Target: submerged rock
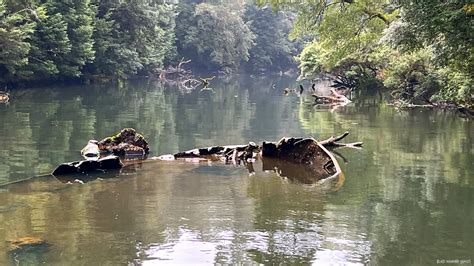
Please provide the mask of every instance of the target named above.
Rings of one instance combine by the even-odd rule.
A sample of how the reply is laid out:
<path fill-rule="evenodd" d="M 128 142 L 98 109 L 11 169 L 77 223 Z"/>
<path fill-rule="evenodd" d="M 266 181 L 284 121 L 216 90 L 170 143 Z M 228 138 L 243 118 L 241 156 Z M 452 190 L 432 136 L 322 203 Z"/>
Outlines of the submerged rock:
<path fill-rule="evenodd" d="M 149 152 L 149 147 L 148 143 L 142 135 L 137 133 L 134 128 L 125 128 L 120 132 L 113 136 L 105 138 L 98 143 L 98 147 L 101 152 L 105 152 L 112 153 L 118 156 L 146 156 Z"/>
<path fill-rule="evenodd" d="M 32 237 L 21 237 L 14 240 L 6 241 L 10 243 L 9 244 L 6 251 L 12 262 L 12 265 L 37 265 L 40 261 L 45 261 L 44 257 L 47 253 L 51 245 L 43 239 L 38 237 L 30 236 Z"/>
<path fill-rule="evenodd" d="M 27 249 L 46 247 L 50 245 L 44 240 L 38 237 L 20 237 L 20 238 L 13 240 L 8 241 L 10 244 L 10 252 L 14 252 L 23 251 Z"/>

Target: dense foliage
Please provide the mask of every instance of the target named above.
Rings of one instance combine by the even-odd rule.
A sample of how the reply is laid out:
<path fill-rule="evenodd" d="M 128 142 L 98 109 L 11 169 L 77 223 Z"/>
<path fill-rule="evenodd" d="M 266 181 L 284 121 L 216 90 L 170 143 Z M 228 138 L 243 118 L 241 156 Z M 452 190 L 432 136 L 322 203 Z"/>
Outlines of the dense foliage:
<path fill-rule="evenodd" d="M 207 3 L 185 5 L 178 19 L 177 37 L 179 50 L 180 54 L 184 55 L 189 58 L 193 58 L 195 64 L 211 69 L 215 69 L 222 70 L 226 72 L 237 69 L 242 61 L 247 61 L 249 56 L 249 50 L 253 45 L 254 36 L 247 24 L 244 21 L 242 17 L 242 10 L 232 8 L 229 6 L 221 6 Z"/>
<path fill-rule="evenodd" d="M 260 9 L 252 5 L 246 7 L 245 18 L 248 22 L 251 30 L 255 35 L 255 44 L 249 51 L 249 60 L 246 65 L 248 70 L 262 72 L 270 70 L 275 71 L 283 71 L 288 70 L 291 66 L 295 64 L 294 58 L 301 49 L 301 42 L 289 41 L 288 36 L 292 27 L 293 14 L 288 12 L 274 12 L 269 8 L 265 7 Z"/>
<path fill-rule="evenodd" d="M 96 4 L 99 8 L 96 16 L 94 37 L 95 43 L 94 48 L 96 52 L 96 60 L 88 67 L 91 73 L 112 76 L 124 77 L 138 73 L 147 74 L 155 72 L 163 67 L 165 61 L 171 59 L 175 54 L 174 43 L 175 13 L 175 9 L 172 5 L 162 4 L 158 4 L 153 1 L 141 0 L 114 1 L 108 0 L 97 0 Z"/>
<path fill-rule="evenodd" d="M 1 49 L 0 60 L 0 81 L 37 80 L 77 78 L 84 74 L 95 74 L 119 77 L 136 74 L 140 71 L 148 73 L 163 67 L 164 61 L 174 55 L 174 11 L 172 6 L 144 0 L 132 0 L 120 1 L 98 0 L 94 2 L 87 0 L 68 1 L 64 0 L 52 1 L 44 1 L 30 0 L 18 2 L 0 0 L 0 45 Z"/>
<path fill-rule="evenodd" d="M 335 77 L 338 83 L 354 87 L 382 82 L 385 86 L 395 90 L 393 94 L 398 99 L 409 102 L 432 101 L 450 102 L 472 107 L 474 103 L 473 76 L 474 53 L 473 49 L 474 33 L 472 21 L 474 13 L 474 5 L 468 1 L 433 1 L 429 0 L 411 1 L 367 0 L 312 1 L 260 0 L 259 5 L 269 5 L 277 9 L 289 9 L 299 13 L 291 37 L 312 36 L 314 40 L 307 44 L 299 58 L 302 77 L 310 79 L 321 74 L 329 75 Z"/>
<path fill-rule="evenodd" d="M 195 66 L 202 70 L 218 71 L 228 73 L 238 70 L 244 62 L 247 69 L 254 71 L 279 71 L 286 70 L 294 65 L 293 56 L 297 54 L 297 46 L 287 38 L 292 23 L 290 14 L 281 12 L 275 13 L 267 8 L 260 9 L 243 1 L 187 1 L 171 4 L 162 1 L 150 0 L 79 0 L 75 1 L 65 0 L 0 0 L 0 83 L 62 80 L 92 78 L 126 78 L 133 75 L 152 75 L 161 71 L 167 64 L 174 63 L 182 58 L 190 59 Z"/>

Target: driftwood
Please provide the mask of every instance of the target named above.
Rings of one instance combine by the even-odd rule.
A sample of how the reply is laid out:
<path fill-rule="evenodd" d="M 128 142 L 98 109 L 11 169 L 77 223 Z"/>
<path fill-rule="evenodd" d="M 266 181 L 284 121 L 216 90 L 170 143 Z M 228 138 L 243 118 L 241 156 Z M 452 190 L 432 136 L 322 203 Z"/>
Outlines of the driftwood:
<path fill-rule="evenodd" d="M 191 73 L 191 71 L 185 70 L 182 66 L 191 62 L 191 60 L 185 60 L 182 58 L 176 67 L 172 66 L 171 65 L 161 71 L 159 75 L 159 79 L 160 81 L 169 85 L 177 86 L 181 90 L 187 92 L 195 89 L 203 83 L 202 81 L 195 78 Z"/>
<path fill-rule="evenodd" d="M 209 85 L 211 80 L 212 80 L 216 77 L 214 76 L 208 78 L 196 77 L 191 74 L 191 72 L 183 69 L 182 65 L 189 63 L 192 60 L 184 60 L 184 57 L 176 67 L 170 66 L 166 69 L 162 70 L 159 76 L 160 81 L 167 84 L 177 86 L 181 91 L 188 92 L 202 86 L 202 90 L 207 89 Z M 170 75 L 171 79 L 167 77 Z"/>
<path fill-rule="evenodd" d="M 283 164 L 289 163 L 306 169 L 319 179 L 327 178 L 331 176 L 337 175 L 342 172 L 337 161 L 331 153 L 326 148 L 313 138 L 283 138 L 276 143 L 272 142 L 264 142 L 262 145 L 262 158 L 266 159 L 271 158 L 278 159 L 284 162 Z"/>
<path fill-rule="evenodd" d="M 393 106 L 397 108 L 398 109 L 404 109 L 425 108 L 431 108 L 429 109 L 435 108 L 449 110 L 456 111 L 467 117 L 472 118 L 474 117 L 474 110 L 469 108 L 450 103 L 434 103 L 429 101 L 425 99 L 425 100 L 428 103 L 424 104 L 418 104 L 410 103 L 409 101 L 399 100 L 396 101 L 387 105 L 392 106 Z"/>
<path fill-rule="evenodd" d="M 338 141 L 342 140 L 343 139 L 349 135 L 349 132 L 345 131 L 342 135 L 336 136 L 332 136 L 329 138 L 325 140 L 321 141 L 319 141 L 319 143 L 327 148 L 347 147 L 348 148 L 357 148 L 355 149 L 361 148 L 363 144 L 362 142 L 346 143 L 339 143 Z"/>
<path fill-rule="evenodd" d="M 187 158 L 199 158 L 213 160 L 215 161 L 220 160 L 227 162 L 235 162 L 239 160 L 246 160 L 258 157 L 257 153 L 261 152 L 261 156 L 284 158 L 289 150 L 293 150 L 296 146 L 300 149 L 299 154 L 303 153 L 309 146 L 304 146 L 310 143 L 316 142 L 320 145 L 328 149 L 341 147 L 354 148 L 358 149 L 362 147 L 363 142 L 345 143 L 338 142 L 349 135 L 349 132 L 344 132 L 342 135 L 334 136 L 322 141 L 318 141 L 312 138 L 283 138 L 277 142 L 263 142 L 262 148 L 253 142 L 250 142 L 246 145 L 236 145 L 214 146 L 194 149 L 182 152 L 155 157 L 155 159 L 164 160 L 171 160 Z"/>
<path fill-rule="evenodd" d="M 227 163 L 238 164 L 247 162 L 251 159 L 257 156 L 259 151 L 260 151 L 260 147 L 253 142 L 249 142 L 249 144 L 245 145 L 236 145 L 214 146 L 202 148 L 194 149 L 174 154 L 164 155 L 157 157 L 154 159 L 164 160 L 187 159 L 202 159 L 206 160 L 217 161 L 221 160 Z"/>
<path fill-rule="evenodd" d="M 190 72 L 182 68 L 183 65 L 191 62 L 191 60 L 184 60 L 184 58 L 182 58 L 176 67 L 171 66 L 171 65 L 161 71 L 159 75 L 160 80 L 164 81 L 168 81 L 167 75 L 178 75 L 178 79 L 181 76 L 185 75 L 190 73 Z"/>
<path fill-rule="evenodd" d="M 227 164 L 245 165 L 251 174 L 255 171 L 253 168 L 253 161 L 261 159 L 263 163 L 263 170 L 274 170 L 279 174 L 293 180 L 298 180 L 303 183 L 313 183 L 325 179 L 336 176 L 342 173 L 339 165 L 333 154 L 329 150 L 342 147 L 353 148 L 360 148 L 363 142 L 345 143 L 338 142 L 348 136 L 350 132 L 346 132 L 338 136 L 334 136 L 322 141 L 318 141 L 312 138 L 283 138 L 277 142 L 263 142 L 261 147 L 252 142 L 247 145 L 238 145 L 214 146 L 196 149 L 152 158 L 158 160 L 185 160 L 194 162 L 205 161 L 221 161 Z"/>
<path fill-rule="evenodd" d="M 334 88 L 331 88 L 330 91 L 332 96 L 321 96 L 313 93 L 312 95 L 315 99 L 315 103 L 318 104 L 332 104 L 345 105 L 351 102 L 347 97 L 342 94 L 338 93 Z"/>

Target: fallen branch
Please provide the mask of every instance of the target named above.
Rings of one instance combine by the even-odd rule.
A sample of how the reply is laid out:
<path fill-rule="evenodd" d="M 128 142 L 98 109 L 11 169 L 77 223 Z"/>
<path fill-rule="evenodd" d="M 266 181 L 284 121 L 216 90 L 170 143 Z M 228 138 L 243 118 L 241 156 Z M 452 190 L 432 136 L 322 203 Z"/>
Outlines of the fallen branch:
<path fill-rule="evenodd" d="M 432 104 L 415 104 L 403 102 L 398 102 L 394 103 L 388 104 L 389 106 L 393 106 L 400 109 L 409 108 L 432 108 L 439 107 L 439 106 Z"/>
<path fill-rule="evenodd" d="M 438 103 L 418 104 L 409 103 L 407 101 L 399 100 L 394 102 L 387 105 L 392 106 L 400 110 L 404 109 L 427 108 L 433 109 L 434 108 L 447 110 L 456 111 L 460 113 L 464 116 L 470 118 L 474 118 L 474 110 L 469 108 L 450 103 Z"/>
<path fill-rule="evenodd" d="M 320 96 L 316 94 L 312 94 L 313 98 L 314 97 L 317 104 L 338 104 L 345 105 L 351 102 L 347 97 L 342 94 L 338 93 L 334 88 L 331 88 L 330 91 L 332 95 L 333 96 Z"/>
<path fill-rule="evenodd" d="M 183 65 L 188 63 L 192 61 L 190 60 L 184 60 L 184 58 L 183 57 L 175 68 L 171 65 L 170 65 L 165 69 L 161 70 L 160 74 L 159 75 L 159 79 L 165 82 L 170 82 L 170 81 L 167 77 L 167 75 L 171 75 L 176 79 L 181 79 L 190 73 L 190 72 L 186 70 L 181 68 L 182 66 Z"/>
<path fill-rule="evenodd" d="M 342 140 L 343 139 L 349 135 L 349 132 L 345 131 L 342 135 L 338 136 L 332 136 L 329 138 L 325 140 L 321 141 L 318 142 L 325 147 L 329 148 L 344 147 L 360 149 L 361 148 L 363 144 L 362 142 L 346 143 L 339 143 L 338 141 Z"/>
<path fill-rule="evenodd" d="M 196 88 L 202 84 L 201 81 L 198 80 L 193 78 L 189 78 L 184 80 L 179 83 L 179 87 L 184 89 L 191 90 L 195 89 Z"/>

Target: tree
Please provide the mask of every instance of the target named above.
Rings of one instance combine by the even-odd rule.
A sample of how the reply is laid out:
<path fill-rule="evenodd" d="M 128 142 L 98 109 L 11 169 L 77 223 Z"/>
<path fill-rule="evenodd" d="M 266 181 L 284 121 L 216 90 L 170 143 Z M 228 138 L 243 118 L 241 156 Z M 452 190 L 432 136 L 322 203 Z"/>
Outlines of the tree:
<path fill-rule="evenodd" d="M 9 81 L 35 79 L 46 79 L 62 77 L 79 77 L 82 73 L 82 67 L 94 58 L 94 53 L 92 49 L 92 19 L 95 14 L 94 9 L 88 0 L 74 1 L 44 1 L 27 0 L 23 1 L 8 1 L 7 4 L 11 9 L 7 11 L 2 3 L 3 12 L 5 19 L 5 38 L 10 40 L 0 44 L 3 50 L 16 52 L 17 58 L 11 62 L 2 62 L 3 68 L 8 70 L 5 78 Z M 8 47 L 14 43 L 17 47 Z"/>
<path fill-rule="evenodd" d="M 358 87 L 370 84 L 379 84 L 377 80 L 383 81 L 386 86 L 394 90 L 397 98 L 410 101 L 416 100 L 452 102 L 467 106 L 473 106 L 474 102 L 472 81 L 474 80 L 474 51 L 472 46 L 474 34 L 472 23 L 473 5 L 467 1 L 431 1 L 427 0 L 415 1 L 363 0 L 316 1 L 258 0 L 260 5 L 268 4 L 277 9 L 290 9 L 299 13 L 291 37 L 300 37 L 308 34 L 314 38 L 304 49 L 299 58 L 302 77 L 311 78 L 321 73 L 335 77 L 337 84 L 349 87 Z"/>
<path fill-rule="evenodd" d="M 280 71 L 288 69 L 291 65 L 295 63 L 293 58 L 296 54 L 299 48 L 299 42 L 288 40 L 288 35 L 291 29 L 292 23 L 292 13 L 288 12 L 273 12 L 269 7 L 259 8 L 249 4 L 246 8 L 245 19 L 250 26 L 251 31 L 255 34 L 255 44 L 249 51 L 249 60 L 246 67 L 253 71 L 265 71 L 269 70 L 276 71 Z"/>
<path fill-rule="evenodd" d="M 56 78 L 60 73 L 58 66 L 71 53 L 72 47 L 67 31 L 67 24 L 64 19 L 63 15 L 58 13 L 54 14 L 46 14 L 37 22 L 36 29 L 30 40 L 31 48 L 28 55 L 29 60 L 28 64 L 23 67 L 24 73 L 22 78 L 27 79 L 31 78 L 38 79 Z"/>
<path fill-rule="evenodd" d="M 241 10 L 232 10 L 226 7 L 203 3 L 195 6 L 191 19 L 186 18 L 190 12 L 190 7 L 186 7 L 178 18 L 178 23 L 187 23 L 178 25 L 177 40 L 180 54 L 192 59 L 194 63 L 205 66 L 210 69 L 224 70 L 229 71 L 237 69 L 242 61 L 247 61 L 249 57 L 249 50 L 253 44 L 254 35 L 247 24 L 243 21 Z"/>
<path fill-rule="evenodd" d="M 89 67 L 93 73 L 117 76 L 118 77 L 126 77 L 140 72 L 145 74 L 157 71 L 163 67 L 165 61 L 172 59 L 175 55 L 174 42 L 174 7 L 170 5 L 154 3 L 156 1 L 129 0 L 121 3 L 114 1 L 105 1 L 101 0 L 97 2 L 99 8 L 98 15 L 96 19 L 96 29 L 94 33 L 96 59 L 93 64 Z"/>
<path fill-rule="evenodd" d="M 422 0 L 418 1 L 398 1 L 403 11 L 403 17 L 401 18 L 410 30 L 417 33 L 411 41 L 411 49 L 417 48 L 431 46 L 434 50 L 437 59 L 441 65 L 451 65 L 458 69 L 468 73 L 474 73 L 474 49 L 473 45 L 474 39 L 474 33 L 472 23 L 472 15 L 474 14 L 472 1 L 437 1 Z M 406 36 L 400 36 L 406 40 Z"/>
<path fill-rule="evenodd" d="M 400 16 L 386 31 L 381 41 L 390 45 L 404 54 L 393 60 L 388 69 L 385 82 L 390 87 L 403 92 L 403 94 L 416 99 L 417 95 L 430 94 L 430 100 L 451 102 L 469 107 L 474 106 L 474 90 L 473 86 L 474 76 L 474 49 L 472 45 L 474 38 L 474 33 L 472 26 L 473 5 L 465 1 L 452 1 L 446 2 L 421 0 L 423 1 L 400 1 Z M 429 70 L 420 72 L 420 69 Z"/>
<path fill-rule="evenodd" d="M 77 0 L 73 1 L 67 0 L 49 0 L 47 2 L 48 14 L 60 14 L 67 26 L 67 34 L 71 48 L 68 53 L 65 54 L 56 61 L 57 66 L 60 74 L 67 77 L 79 77 L 82 73 L 82 67 L 94 59 L 93 41 L 92 37 L 93 29 L 93 20 L 95 16 L 95 9 L 93 5 L 91 5 L 90 0 Z"/>
<path fill-rule="evenodd" d="M 307 36 L 313 37 L 313 41 L 308 44 L 299 57 L 301 73 L 302 77 L 311 78 L 319 74 L 327 74 L 349 80 L 345 85 L 350 85 L 360 83 L 360 79 L 374 79 L 377 69 L 370 64 L 368 55 L 377 48 L 379 40 L 384 30 L 397 15 L 397 11 L 391 7 L 389 1 L 384 0 L 342 1 L 304 1 L 296 4 L 292 2 L 268 0 L 259 2 L 262 4 L 267 4 L 279 9 L 289 9 L 299 13 L 291 34 L 292 38 Z"/>
<path fill-rule="evenodd" d="M 4 82 L 8 81 L 13 77 L 20 74 L 21 67 L 28 64 L 28 55 L 31 46 L 29 41 L 36 25 L 35 21 L 31 19 L 31 15 L 35 14 L 35 10 L 29 9 L 9 10 L 3 0 L 0 0 L 0 81 Z"/>

